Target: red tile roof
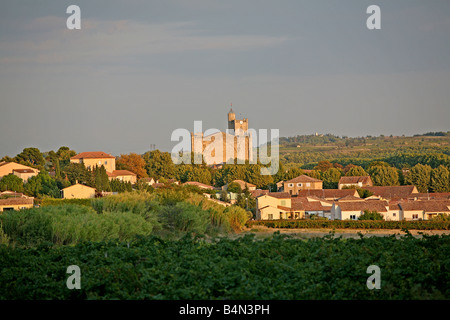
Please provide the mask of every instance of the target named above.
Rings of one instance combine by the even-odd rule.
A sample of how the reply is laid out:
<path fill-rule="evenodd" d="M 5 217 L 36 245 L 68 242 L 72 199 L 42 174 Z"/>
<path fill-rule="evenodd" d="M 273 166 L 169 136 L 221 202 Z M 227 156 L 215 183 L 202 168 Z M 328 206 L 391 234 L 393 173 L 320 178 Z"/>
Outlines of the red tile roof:
<path fill-rule="evenodd" d="M 256 185 L 250 183 L 242 180 L 234 180 L 231 182 L 235 182 L 239 184 L 242 190 L 245 189 L 245 185 L 247 185 L 247 187 L 256 187 Z"/>
<path fill-rule="evenodd" d="M 355 184 L 360 183 L 367 184 L 372 181 L 371 180 L 370 176 L 342 176 L 339 181 L 339 184 Z"/>
<path fill-rule="evenodd" d="M 107 171 L 107 175 L 110 177 L 125 176 L 136 176 L 136 174 L 130 171 L 126 170 L 114 170 L 112 173 L 108 172 Z"/>
<path fill-rule="evenodd" d="M 364 187 L 362 188 L 368 190 L 371 192 L 375 195 L 380 196 L 383 198 L 388 199 L 405 199 L 409 197 L 413 192 L 417 190 L 415 186 L 411 185 L 406 185 L 408 186 L 378 186 Z"/>
<path fill-rule="evenodd" d="M 336 199 L 341 198 L 347 196 L 356 196 L 358 197 L 359 195 L 355 189 L 319 189 L 315 190 L 302 190 L 298 192 L 298 196 L 300 197 L 311 196 L 315 196 L 321 198 L 331 198 Z"/>
<path fill-rule="evenodd" d="M 290 194 L 286 192 L 270 192 L 265 195 L 270 196 L 276 198 L 283 199 L 287 198 L 291 198 Z"/>
<path fill-rule="evenodd" d="M 189 181 L 187 182 L 186 182 L 182 185 L 192 185 L 202 188 L 209 189 L 213 189 L 215 188 L 209 185 L 205 184 L 195 181 Z"/>
<path fill-rule="evenodd" d="M 116 158 L 110 154 L 105 153 L 105 152 L 98 151 L 96 152 L 83 152 L 76 155 L 70 158 L 71 159 L 76 159 L 93 158 Z"/>
<path fill-rule="evenodd" d="M 359 197 L 356 197 L 352 195 L 348 195 L 348 196 L 343 197 L 336 200 L 336 201 L 340 202 L 349 201 L 364 201 L 364 199 Z"/>
<path fill-rule="evenodd" d="M 0 206 L 11 205 L 18 205 L 33 204 L 34 202 L 34 198 L 25 198 L 19 197 L 21 198 L 14 198 L 0 199 Z"/>
<path fill-rule="evenodd" d="M 450 200 L 419 200 L 417 201 L 402 201 L 398 203 L 402 210 L 409 211 L 420 211 L 431 212 L 450 213 Z"/>
<path fill-rule="evenodd" d="M 301 175 L 297 177 L 290 180 L 283 182 L 286 183 L 293 183 L 310 182 L 322 182 L 322 180 L 317 179 L 310 177 L 306 175 Z"/>
<path fill-rule="evenodd" d="M 447 192 L 443 193 L 412 193 L 409 198 L 413 199 L 417 198 L 418 199 L 427 200 L 429 197 L 430 201 L 432 199 L 440 200 L 440 199 L 444 200 L 446 199 L 450 199 L 450 192 Z"/>
<path fill-rule="evenodd" d="M 35 173 L 35 170 L 29 169 L 13 169 L 13 172 L 24 173 Z"/>
<path fill-rule="evenodd" d="M 256 198 L 262 195 L 265 195 L 269 193 L 269 190 L 264 190 L 259 189 L 255 190 L 249 190 L 249 191 L 253 198 Z"/>

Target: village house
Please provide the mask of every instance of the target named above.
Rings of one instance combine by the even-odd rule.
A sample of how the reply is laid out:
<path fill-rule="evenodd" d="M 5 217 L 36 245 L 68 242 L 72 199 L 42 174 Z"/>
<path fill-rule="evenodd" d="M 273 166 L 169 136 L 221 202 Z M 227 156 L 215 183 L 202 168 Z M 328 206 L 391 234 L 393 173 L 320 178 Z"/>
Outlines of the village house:
<path fill-rule="evenodd" d="M 68 187 L 61 190 L 62 195 L 61 193 L 62 198 L 67 199 L 78 199 L 95 198 L 96 193 L 96 189 L 88 186 L 77 183 L 73 185 Z"/>
<path fill-rule="evenodd" d="M 135 184 L 137 180 L 137 175 L 134 173 L 128 170 L 115 170 L 112 172 L 107 172 L 108 177 L 110 181 L 114 179 L 121 180 L 119 181 L 126 182 L 130 182 L 131 184 Z"/>
<path fill-rule="evenodd" d="M 310 177 L 306 175 L 301 175 L 297 177 L 290 180 L 286 181 L 283 182 L 283 191 L 288 193 L 291 195 L 297 195 L 300 191 L 305 190 L 312 190 L 323 189 L 323 184 L 322 180 L 317 179 Z"/>
<path fill-rule="evenodd" d="M 291 198 L 289 193 L 283 192 L 275 192 L 262 195 L 256 198 L 256 220 L 274 220 L 283 218 L 291 209 Z"/>
<path fill-rule="evenodd" d="M 33 208 L 34 204 L 34 198 L 26 196 L 22 193 L 18 193 L 13 191 L 4 191 L 0 193 L 0 212 L 12 210 L 19 210 Z"/>
<path fill-rule="evenodd" d="M 307 197 L 293 197 L 291 200 L 293 208 L 302 209 L 305 215 L 300 218 L 309 218 L 313 216 L 323 217 L 328 218 L 330 217 L 331 208 L 332 206 L 332 202 L 321 199 L 314 196 Z"/>
<path fill-rule="evenodd" d="M 25 182 L 30 178 L 39 174 L 40 170 L 24 165 L 14 162 L 6 162 L 2 161 L 4 162 L 0 162 L 0 179 L 7 175 L 12 174 L 16 175 L 20 178 Z"/>
<path fill-rule="evenodd" d="M 358 188 L 374 186 L 372 180 L 370 176 L 342 176 L 339 181 L 338 184 L 338 189 L 342 189 L 346 187 L 360 187 Z"/>
<path fill-rule="evenodd" d="M 80 153 L 75 156 L 70 158 L 70 163 L 82 163 L 89 170 L 93 170 L 96 166 L 100 167 L 103 165 L 107 173 L 108 177 L 110 181 L 116 179 L 125 182 L 129 182 L 132 184 L 136 184 L 137 180 L 137 175 L 129 170 L 116 170 L 115 157 L 110 154 L 104 153 L 106 152 L 97 151 L 95 152 L 84 152 Z"/>
<path fill-rule="evenodd" d="M 420 200 L 416 201 L 402 201 L 398 202 L 398 206 L 400 210 L 400 220 L 430 220 L 439 214 L 450 214 L 450 200 Z"/>
<path fill-rule="evenodd" d="M 95 152 L 83 152 L 76 155 L 70 158 L 70 163 L 83 163 L 87 169 L 92 170 L 97 166 L 99 167 L 104 166 L 107 172 L 111 173 L 116 169 L 115 161 L 115 157 L 110 154 L 104 153 L 106 152 L 97 151 Z"/>
<path fill-rule="evenodd" d="M 389 205 L 387 201 L 379 200 L 367 200 L 363 201 L 350 201 L 336 202 L 332 205 L 331 209 L 331 213 L 330 220 L 356 220 L 363 214 L 365 210 L 371 211 L 375 211 L 383 215 L 387 213 L 389 208 Z"/>

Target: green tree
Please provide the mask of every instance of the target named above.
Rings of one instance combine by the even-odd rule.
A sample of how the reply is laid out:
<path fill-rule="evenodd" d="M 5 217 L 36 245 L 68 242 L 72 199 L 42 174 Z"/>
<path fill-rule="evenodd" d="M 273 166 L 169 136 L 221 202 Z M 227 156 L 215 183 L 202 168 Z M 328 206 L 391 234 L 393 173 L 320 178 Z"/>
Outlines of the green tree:
<path fill-rule="evenodd" d="M 212 176 L 211 172 L 207 167 L 203 165 L 193 164 L 181 164 L 176 166 L 176 179 L 183 183 L 189 181 L 195 181 L 206 184 L 211 185 Z"/>
<path fill-rule="evenodd" d="M 62 170 L 63 175 L 68 179 L 71 184 L 75 184 L 76 182 L 87 185 L 92 186 L 93 184 L 91 172 L 81 163 L 70 163 Z"/>
<path fill-rule="evenodd" d="M 339 180 L 341 176 L 341 171 L 335 168 L 330 168 L 327 170 L 322 174 L 323 186 L 324 189 L 337 189 Z"/>
<path fill-rule="evenodd" d="M 352 166 L 345 174 L 345 176 L 368 176 L 368 173 L 360 166 Z"/>
<path fill-rule="evenodd" d="M 230 192 L 235 193 L 239 193 L 239 195 L 242 191 L 240 185 L 236 182 L 232 182 L 228 184 L 227 191 Z"/>
<path fill-rule="evenodd" d="M 92 171 L 94 183 L 93 187 L 94 187 L 99 191 L 109 191 L 111 190 L 109 178 L 105 168 L 102 164 L 101 167 L 96 166 Z"/>
<path fill-rule="evenodd" d="M 317 179 L 321 179 L 320 172 L 316 170 L 313 170 L 309 172 L 305 175 L 309 175 L 307 176 Z"/>
<path fill-rule="evenodd" d="M 51 178 L 49 174 L 45 172 L 41 172 L 36 176 L 31 177 L 24 185 L 24 190 L 28 195 L 40 198 L 44 196 L 49 196 L 55 198 L 60 198 L 60 189 L 59 189 L 56 181 L 52 178 Z"/>
<path fill-rule="evenodd" d="M 9 174 L 0 179 L 0 191 L 6 191 L 6 190 L 18 192 L 24 192 L 24 187 L 23 180 L 17 176 L 13 174 Z"/>
<path fill-rule="evenodd" d="M 357 220 L 383 220 L 383 215 L 375 211 L 364 210 L 363 214 L 357 218 L 359 219 Z"/>
<path fill-rule="evenodd" d="M 326 160 L 324 161 L 319 161 L 318 165 L 314 167 L 314 170 L 318 170 L 324 172 L 334 167 L 332 163 L 330 161 L 326 161 Z"/>
<path fill-rule="evenodd" d="M 450 172 L 445 166 L 441 165 L 431 171 L 431 191 L 434 192 L 450 192 Z"/>
<path fill-rule="evenodd" d="M 396 168 L 389 166 L 381 165 L 377 165 L 379 166 L 371 166 L 368 170 L 371 177 L 372 181 L 375 186 L 396 186 L 400 184 L 399 181 L 399 176 L 398 171 Z"/>
<path fill-rule="evenodd" d="M 417 164 L 411 168 L 408 173 L 405 177 L 404 179 L 406 184 L 415 185 L 417 188 L 419 192 L 427 192 L 428 189 L 429 191 L 430 185 L 432 167 L 428 165 Z"/>
<path fill-rule="evenodd" d="M 42 166 L 42 168 L 45 164 L 45 160 L 42 154 L 39 149 L 30 147 L 31 148 L 24 148 L 22 152 L 16 156 L 16 161 L 22 163 L 23 163 L 34 166 Z"/>
<path fill-rule="evenodd" d="M 162 152 L 158 150 L 153 150 L 155 151 L 150 151 L 144 154 L 143 157 L 146 164 L 145 168 L 146 168 L 148 176 L 153 178 L 158 179 L 164 178 L 169 179 L 175 178 L 175 166 L 172 160 L 170 153 L 166 152 Z"/>

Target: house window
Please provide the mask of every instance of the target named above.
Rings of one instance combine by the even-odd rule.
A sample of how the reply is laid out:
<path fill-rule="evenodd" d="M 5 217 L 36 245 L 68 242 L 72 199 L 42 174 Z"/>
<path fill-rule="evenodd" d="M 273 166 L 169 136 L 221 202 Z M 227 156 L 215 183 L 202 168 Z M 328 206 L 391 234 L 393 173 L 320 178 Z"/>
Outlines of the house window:
<path fill-rule="evenodd" d="M 105 165 L 107 165 L 107 161 L 105 161 Z"/>
<path fill-rule="evenodd" d="M 350 215 L 350 219 L 352 220 L 356 220 L 356 215 Z"/>
<path fill-rule="evenodd" d="M 99 160 L 98 163 L 98 165 L 101 165 L 101 160 Z"/>
<path fill-rule="evenodd" d="M 396 217 L 396 213 L 393 213 L 393 217 Z"/>
<path fill-rule="evenodd" d="M 293 184 L 291 183 L 288 184 L 289 187 L 293 187 Z"/>
<path fill-rule="evenodd" d="M 302 183 L 298 183 L 297 186 L 300 187 L 302 186 Z"/>
<path fill-rule="evenodd" d="M 268 214 L 268 220 L 273 220 L 273 214 Z"/>
<path fill-rule="evenodd" d="M 310 183 L 306 183 L 306 187 L 310 187 Z"/>
<path fill-rule="evenodd" d="M 281 206 L 285 206 L 286 201 L 285 200 L 281 200 Z"/>
<path fill-rule="evenodd" d="M 412 214 L 412 219 L 418 219 L 418 214 Z"/>

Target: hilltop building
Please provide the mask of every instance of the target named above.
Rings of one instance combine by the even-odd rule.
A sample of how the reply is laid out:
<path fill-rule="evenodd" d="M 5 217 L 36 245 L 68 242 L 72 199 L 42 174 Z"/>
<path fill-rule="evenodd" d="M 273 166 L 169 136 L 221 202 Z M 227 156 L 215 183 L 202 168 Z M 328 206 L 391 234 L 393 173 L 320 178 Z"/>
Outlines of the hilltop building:
<path fill-rule="evenodd" d="M 204 136 L 203 132 L 197 133 L 191 132 L 191 149 L 194 154 L 203 154 L 203 159 L 207 165 L 216 165 L 223 164 L 232 159 L 236 159 L 239 161 L 253 161 L 252 142 L 252 136 L 248 129 L 248 118 L 236 119 L 236 116 L 232 109 L 228 112 L 228 127 L 226 132 L 218 132 L 205 136 Z"/>

